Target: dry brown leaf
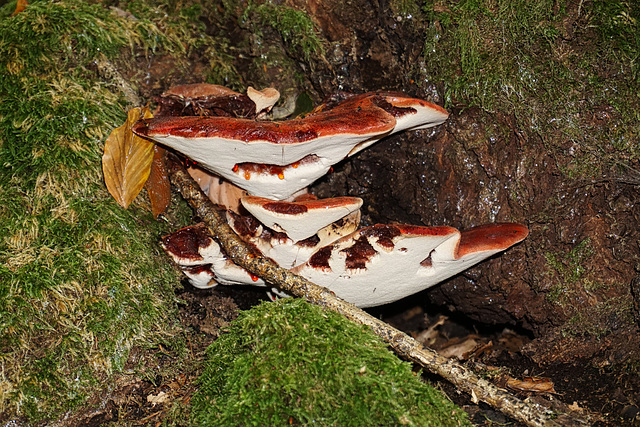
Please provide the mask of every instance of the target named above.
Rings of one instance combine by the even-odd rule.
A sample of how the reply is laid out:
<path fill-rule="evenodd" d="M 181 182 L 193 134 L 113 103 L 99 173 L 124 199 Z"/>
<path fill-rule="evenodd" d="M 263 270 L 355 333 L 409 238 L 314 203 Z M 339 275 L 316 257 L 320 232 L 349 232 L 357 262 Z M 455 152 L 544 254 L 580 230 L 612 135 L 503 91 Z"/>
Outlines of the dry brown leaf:
<path fill-rule="evenodd" d="M 433 345 L 440 333 L 437 328 L 443 325 L 448 318 L 447 316 L 440 315 L 436 323 L 432 324 L 429 328 L 419 333 L 415 338 L 418 341 L 424 345 L 429 346 Z"/>
<path fill-rule="evenodd" d="M 475 348 L 470 352 L 463 355 L 464 359 L 465 360 L 473 358 L 478 358 L 484 353 L 489 351 L 493 346 L 493 342 L 489 340 L 489 342 L 483 344 L 481 343 Z"/>
<path fill-rule="evenodd" d="M 584 410 L 584 408 L 580 407 L 576 400 L 570 405 L 568 405 L 569 410 L 573 412 L 583 412 Z"/>
<path fill-rule="evenodd" d="M 166 150 L 155 144 L 153 159 L 151 166 L 150 173 L 145 185 L 148 193 L 154 218 L 165 212 L 170 203 L 171 197 L 170 181 L 166 164 Z"/>
<path fill-rule="evenodd" d="M 445 6 L 439 5 L 434 5 L 433 10 L 435 11 L 433 12 L 446 13 L 452 13 L 450 9 Z"/>
<path fill-rule="evenodd" d="M 509 377 L 506 383 L 507 387 L 515 390 L 528 392 L 543 393 L 556 393 L 553 382 L 548 379 L 550 378 L 530 377 L 526 377 L 522 380 Z"/>
<path fill-rule="evenodd" d="M 118 203 L 126 209 L 143 187 L 149 176 L 154 153 L 153 143 L 134 134 L 131 130 L 132 125 L 141 118 L 151 118 L 152 114 L 147 107 L 130 109 L 125 124 L 113 130 L 105 142 L 105 148 L 102 160 L 104 178 L 108 190 Z"/>
<path fill-rule="evenodd" d="M 170 396 L 166 392 L 162 391 L 160 391 L 157 395 L 149 394 L 147 397 L 147 402 L 152 404 L 152 406 L 156 406 L 158 404 L 166 403 Z"/>
<path fill-rule="evenodd" d="M 10 15 L 13 16 L 14 16 L 24 11 L 28 5 L 28 4 L 27 0 L 18 0 L 14 12 Z"/>
<path fill-rule="evenodd" d="M 223 86 L 205 83 L 198 83 L 194 84 L 189 84 L 174 86 L 162 94 L 162 96 L 176 96 L 184 98 L 209 97 L 221 97 L 231 95 L 239 95 L 239 93 Z"/>
<path fill-rule="evenodd" d="M 465 360 L 465 355 L 471 351 L 478 346 L 477 336 L 470 335 L 466 339 L 458 341 L 454 339 L 450 340 L 451 344 L 440 350 L 439 353 L 445 357 L 450 358 L 455 357 L 461 360 Z"/>

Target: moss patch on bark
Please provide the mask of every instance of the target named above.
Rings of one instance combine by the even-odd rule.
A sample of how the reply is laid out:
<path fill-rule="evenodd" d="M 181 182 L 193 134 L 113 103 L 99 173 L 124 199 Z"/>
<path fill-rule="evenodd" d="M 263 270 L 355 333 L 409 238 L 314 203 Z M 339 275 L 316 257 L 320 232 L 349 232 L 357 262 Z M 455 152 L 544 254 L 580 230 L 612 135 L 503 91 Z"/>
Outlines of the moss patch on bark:
<path fill-rule="evenodd" d="M 502 112 L 513 115 L 519 128 L 531 138 L 538 139 L 558 158 L 571 158 L 569 162 L 559 161 L 563 173 L 570 179 L 594 178 L 609 174 L 612 170 L 625 175 L 624 168 L 640 159 L 638 122 L 640 118 L 639 100 L 636 94 L 640 76 L 638 61 L 640 51 L 640 10 L 630 2 L 622 0 L 610 1 L 576 2 L 545 0 L 533 4 L 523 0 L 496 1 L 492 0 L 427 1 L 423 9 L 428 26 L 423 56 L 425 61 L 421 76 L 417 78 L 437 83 L 444 82 L 445 107 L 477 106 L 491 113 Z M 601 126 L 610 119 L 617 123 L 613 126 Z"/>

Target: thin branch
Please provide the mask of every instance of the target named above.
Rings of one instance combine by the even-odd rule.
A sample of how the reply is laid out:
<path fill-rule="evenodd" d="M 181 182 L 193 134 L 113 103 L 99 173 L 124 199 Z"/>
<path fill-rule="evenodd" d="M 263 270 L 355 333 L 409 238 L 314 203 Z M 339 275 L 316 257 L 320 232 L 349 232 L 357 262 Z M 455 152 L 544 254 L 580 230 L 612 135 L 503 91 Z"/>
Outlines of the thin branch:
<path fill-rule="evenodd" d="M 474 402 L 482 401 L 505 414 L 530 426 L 558 426 L 563 425 L 553 420 L 554 413 L 541 405 L 521 400 L 484 379 L 456 361 L 443 357 L 433 350 L 424 346 L 409 336 L 336 296 L 329 290 L 314 284 L 302 277 L 294 274 L 271 261 L 240 239 L 227 223 L 224 209 L 212 203 L 200 189 L 181 164 L 174 162 L 170 174 L 172 182 L 204 222 L 230 259 L 238 265 L 288 294 L 305 299 L 309 302 L 341 314 L 352 321 L 368 326 L 380 337 L 400 356 L 414 362 L 449 381 L 459 389 L 469 394 Z"/>

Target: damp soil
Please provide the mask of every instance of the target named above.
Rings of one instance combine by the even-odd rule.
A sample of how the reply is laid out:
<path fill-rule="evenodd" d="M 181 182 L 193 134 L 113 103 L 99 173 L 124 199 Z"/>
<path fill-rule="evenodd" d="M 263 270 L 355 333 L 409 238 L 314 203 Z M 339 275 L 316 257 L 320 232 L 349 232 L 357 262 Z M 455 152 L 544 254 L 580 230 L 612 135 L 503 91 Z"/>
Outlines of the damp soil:
<path fill-rule="evenodd" d="M 529 356 L 527 348 L 535 339 L 531 331 L 505 324 L 482 324 L 456 312 L 450 311 L 443 307 L 419 306 L 404 301 L 373 313 L 439 352 L 462 361 L 479 374 L 522 399 L 529 399 L 558 412 L 570 415 L 557 420 L 570 425 L 619 426 L 640 426 L 640 377 L 620 370 L 608 364 L 598 366 L 583 362 L 547 364 L 536 363 Z M 519 424 L 483 404 L 475 405 L 471 403 L 468 396 L 460 395 L 450 384 L 442 384 L 443 388 L 453 400 L 467 411 L 475 425 L 489 425 L 493 423 L 515 425 Z M 422 339 L 425 335 L 430 339 L 426 342 Z"/>

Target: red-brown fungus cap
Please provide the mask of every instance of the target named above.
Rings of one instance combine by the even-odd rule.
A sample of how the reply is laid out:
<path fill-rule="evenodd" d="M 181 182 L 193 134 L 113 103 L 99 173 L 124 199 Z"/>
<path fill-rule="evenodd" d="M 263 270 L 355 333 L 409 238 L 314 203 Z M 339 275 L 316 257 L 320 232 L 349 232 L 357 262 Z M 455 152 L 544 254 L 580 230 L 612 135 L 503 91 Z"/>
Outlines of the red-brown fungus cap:
<path fill-rule="evenodd" d="M 361 307 L 375 306 L 392 302 L 416 293 L 443 281 L 522 240 L 528 233 L 527 228 L 519 224 L 492 224 L 475 228 L 462 233 L 452 227 L 427 227 L 400 225 L 378 225 L 362 229 L 327 246 L 318 248 L 307 263 L 295 267 L 293 271 L 320 285 L 328 288 L 344 299 Z"/>
<path fill-rule="evenodd" d="M 325 110 L 300 118 L 281 122 L 261 121 L 223 117 L 161 117 L 138 122 L 133 127 L 134 132 L 177 150 L 196 162 L 202 167 L 225 178 L 254 195 L 282 200 L 291 196 L 328 172 L 332 165 L 365 148 L 388 134 L 406 129 L 434 126 L 445 121 L 448 114 L 439 107 L 420 100 L 392 97 L 386 99 L 384 95 L 373 93 L 350 98 L 331 109 Z M 268 166 L 284 166 L 278 174 L 269 173 L 273 168 Z M 262 165 L 266 167 L 243 167 L 250 164 Z M 304 159 L 314 160 L 300 162 Z"/>
<path fill-rule="evenodd" d="M 186 227 L 162 238 L 162 245 L 167 252 L 171 254 L 176 261 L 188 265 L 191 263 L 197 263 L 203 259 L 199 251 L 211 244 L 211 238 L 209 233 L 204 224 L 197 224 L 197 225 Z"/>
<path fill-rule="evenodd" d="M 498 251 L 503 250 L 523 240 L 527 237 L 529 230 L 523 225 L 515 223 L 498 223 L 479 226 L 462 232 L 461 237 L 457 251 L 457 258 L 463 257 L 468 254 L 476 252 L 489 251 Z"/>
<path fill-rule="evenodd" d="M 264 142 L 275 144 L 295 144 L 307 142 L 318 138 L 339 135 L 359 135 L 368 137 L 391 131 L 396 121 L 380 108 L 374 108 L 368 100 L 362 100 L 360 104 L 348 109 L 340 107 L 300 119 L 294 119 L 280 122 L 230 118 L 224 117 L 162 117 L 139 121 L 132 129 L 137 134 L 151 138 L 169 136 L 191 138 L 217 138 L 247 143 Z M 275 164 L 289 164 L 305 156 L 298 158 Z M 265 160 L 257 158 L 252 160 L 238 159 L 238 162 Z M 312 149 L 306 154 L 312 154 Z"/>

